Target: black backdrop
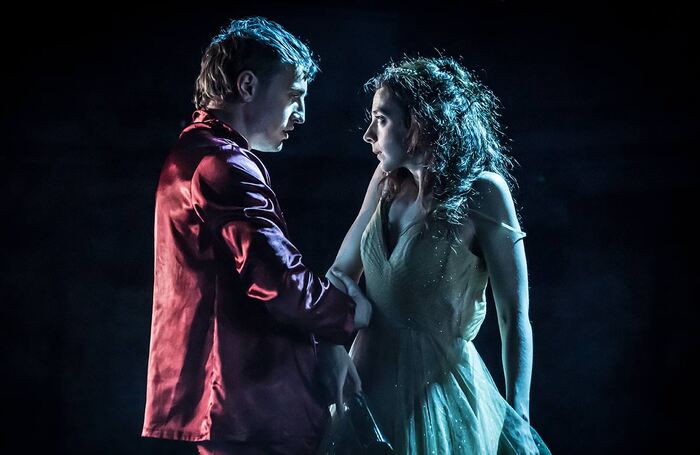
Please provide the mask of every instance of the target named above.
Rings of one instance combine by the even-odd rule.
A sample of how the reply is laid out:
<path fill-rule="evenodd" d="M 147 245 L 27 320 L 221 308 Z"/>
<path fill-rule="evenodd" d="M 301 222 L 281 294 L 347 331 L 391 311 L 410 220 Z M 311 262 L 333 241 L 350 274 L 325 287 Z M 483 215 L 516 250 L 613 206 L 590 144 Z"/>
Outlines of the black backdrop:
<path fill-rule="evenodd" d="M 260 14 L 276 20 L 308 42 L 321 59 L 322 73 L 310 87 L 306 121 L 280 154 L 264 154 L 295 242 L 310 267 L 324 273 L 357 211 L 376 161 L 360 138 L 370 97 L 361 93 L 361 84 L 387 61 L 408 54 L 436 55 L 435 49 L 459 57 L 499 96 L 512 153 L 518 161 L 516 198 L 526 232 L 535 346 L 531 412 L 533 423 L 555 453 L 608 453 L 675 452 L 691 437 L 688 413 L 696 401 L 686 365 L 697 358 L 690 253 L 695 244 L 692 193 L 698 186 L 692 155 L 698 150 L 689 132 L 698 114 L 690 14 L 660 3 L 644 9 L 603 7 L 581 2 L 559 8 L 515 6 L 514 2 L 460 3 L 448 8 L 403 8 L 388 6 L 325 7 L 270 3 L 244 7 L 210 5 L 148 12 L 134 5 L 101 5 L 101 11 L 33 10 L 28 6 L 6 18 L 21 31 L 3 30 L 4 84 L 2 169 L 9 170 L 2 182 L 4 216 L 2 335 L 5 361 L 2 370 L 3 447 L 8 448 L 47 447 L 47 453 L 194 453 L 186 444 L 139 439 L 143 411 L 152 290 L 152 228 L 154 193 L 161 162 L 192 109 L 190 98 L 202 50 L 227 19 Z M 501 387 L 500 344 L 493 306 L 476 344 Z"/>

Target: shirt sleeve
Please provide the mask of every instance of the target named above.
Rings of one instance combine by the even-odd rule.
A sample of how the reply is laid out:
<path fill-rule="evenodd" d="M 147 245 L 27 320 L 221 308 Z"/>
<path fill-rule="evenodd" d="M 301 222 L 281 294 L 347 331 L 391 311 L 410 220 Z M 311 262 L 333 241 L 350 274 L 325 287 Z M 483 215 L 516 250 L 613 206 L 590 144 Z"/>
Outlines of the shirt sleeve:
<path fill-rule="evenodd" d="M 331 285 L 327 279 L 317 276 L 303 264 L 301 254 L 286 236 L 284 221 L 280 218 L 276 195 L 265 182 L 258 166 L 240 153 L 224 157 L 218 156 L 207 156 L 199 164 L 192 178 L 191 195 L 194 209 L 203 224 L 203 228 L 211 230 L 216 240 L 223 243 L 232 256 L 234 266 L 244 290 L 249 298 L 265 305 L 271 315 L 281 322 L 314 334 L 324 341 L 341 344 L 347 343 L 353 334 L 355 306 L 354 301 Z"/>

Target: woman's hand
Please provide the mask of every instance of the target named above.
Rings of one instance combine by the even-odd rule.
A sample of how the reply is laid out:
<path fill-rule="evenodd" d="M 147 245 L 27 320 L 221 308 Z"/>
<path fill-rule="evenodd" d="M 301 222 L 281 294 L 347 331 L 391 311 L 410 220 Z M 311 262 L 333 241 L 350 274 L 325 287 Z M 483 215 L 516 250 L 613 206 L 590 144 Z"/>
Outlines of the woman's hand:
<path fill-rule="evenodd" d="M 523 450 L 522 453 L 526 455 L 539 455 L 540 451 L 535 442 L 529 422 L 522 417 L 513 412 L 507 414 L 505 427 L 509 427 L 513 429 L 512 437 L 519 442 Z"/>
<path fill-rule="evenodd" d="M 355 366 L 345 348 L 340 345 L 320 344 L 319 355 L 321 380 L 329 393 L 333 398 L 336 406 L 336 410 L 341 417 L 345 413 L 344 397 L 343 393 L 348 376 L 352 380 L 354 393 L 361 391 L 361 382 Z"/>

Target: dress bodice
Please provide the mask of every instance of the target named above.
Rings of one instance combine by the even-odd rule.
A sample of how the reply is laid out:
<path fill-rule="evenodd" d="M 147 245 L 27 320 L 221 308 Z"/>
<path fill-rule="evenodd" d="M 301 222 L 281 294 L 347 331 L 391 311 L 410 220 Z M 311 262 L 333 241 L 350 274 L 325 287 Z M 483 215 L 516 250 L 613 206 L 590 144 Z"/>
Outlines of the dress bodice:
<path fill-rule="evenodd" d="M 449 235 L 440 226 L 441 222 L 430 215 L 423 221 L 410 225 L 400 233 L 393 250 L 389 251 L 384 227 L 387 222 L 389 204 L 383 200 L 378 205 L 362 236 L 361 245 L 361 254 L 365 275 L 367 296 L 375 304 L 373 320 L 377 324 L 400 329 L 409 329 L 427 333 L 439 339 L 460 338 L 470 341 L 475 337 L 485 317 L 486 307 L 485 291 L 488 280 L 488 274 L 484 260 L 472 253 L 466 245 Z"/>

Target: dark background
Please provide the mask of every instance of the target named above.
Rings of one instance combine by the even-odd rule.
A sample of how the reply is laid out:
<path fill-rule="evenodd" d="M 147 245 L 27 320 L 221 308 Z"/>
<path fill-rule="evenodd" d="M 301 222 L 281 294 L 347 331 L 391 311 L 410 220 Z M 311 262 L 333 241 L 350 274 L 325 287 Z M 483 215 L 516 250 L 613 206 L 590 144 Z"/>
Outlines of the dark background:
<path fill-rule="evenodd" d="M 3 204 L 2 343 L 5 352 L 2 373 L 3 447 L 50 453 L 180 454 L 195 453 L 187 444 L 141 439 L 151 309 L 154 193 L 162 160 L 192 111 L 191 96 L 202 50 L 228 19 L 259 14 L 274 19 L 305 40 L 321 58 L 322 73 L 310 87 L 306 121 L 280 154 L 263 154 L 286 215 L 293 240 L 312 269 L 325 273 L 360 204 L 376 161 L 360 138 L 370 97 L 361 93 L 361 84 L 390 60 L 409 54 L 436 55 L 435 48 L 462 59 L 498 95 L 504 107 L 501 118 L 517 162 L 515 195 L 526 232 L 535 346 L 531 420 L 554 453 L 677 453 L 694 438 L 690 417 L 697 402 L 694 379 L 686 366 L 697 359 L 695 275 L 689 255 L 695 248 L 696 139 L 697 95 L 691 14 L 668 3 L 628 9 L 577 2 L 562 7 L 518 6 L 513 2 L 457 3 L 450 7 L 359 6 L 336 8 L 284 3 L 240 8 L 229 6 L 203 5 L 156 11 L 133 5 L 102 5 L 98 11 L 62 9 L 34 11 L 28 6 L 5 17 L 19 32 L 2 31 L 4 91 L 2 129 L 5 142 L 0 153 Z M 499 386 L 503 387 L 497 324 L 492 308 L 476 343 Z"/>

